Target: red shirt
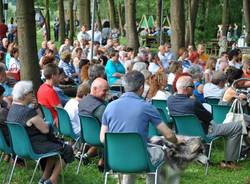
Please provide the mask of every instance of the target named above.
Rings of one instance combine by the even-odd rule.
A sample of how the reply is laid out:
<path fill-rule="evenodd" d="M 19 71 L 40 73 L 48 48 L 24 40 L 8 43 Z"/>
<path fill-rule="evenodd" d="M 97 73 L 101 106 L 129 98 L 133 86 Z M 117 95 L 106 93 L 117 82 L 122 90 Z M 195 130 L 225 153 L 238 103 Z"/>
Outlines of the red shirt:
<path fill-rule="evenodd" d="M 8 28 L 5 24 L 1 23 L 0 24 L 0 39 L 2 39 L 6 37 L 6 34 L 8 30 Z"/>
<path fill-rule="evenodd" d="M 41 85 L 37 93 L 37 95 L 38 103 L 45 106 L 46 107 L 51 111 L 54 121 L 56 124 L 57 126 L 57 114 L 55 109 L 53 108 L 60 104 L 60 101 L 58 96 L 56 92 L 51 85 L 45 83 Z"/>

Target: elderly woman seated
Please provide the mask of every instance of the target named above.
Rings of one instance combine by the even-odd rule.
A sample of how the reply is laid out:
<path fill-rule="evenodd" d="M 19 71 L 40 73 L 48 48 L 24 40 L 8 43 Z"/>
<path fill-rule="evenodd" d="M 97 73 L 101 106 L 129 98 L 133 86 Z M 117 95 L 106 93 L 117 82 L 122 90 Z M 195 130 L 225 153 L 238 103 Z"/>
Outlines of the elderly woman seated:
<path fill-rule="evenodd" d="M 33 149 L 35 153 L 40 154 L 56 151 L 60 152 L 63 159 L 63 164 L 72 162 L 74 158 L 73 155 L 73 151 L 71 147 L 54 137 L 52 132 L 52 128 L 45 122 L 35 109 L 30 107 L 30 103 L 34 102 L 33 90 L 33 86 L 31 81 L 19 81 L 14 87 L 12 92 L 13 96 L 13 104 L 9 111 L 7 118 L 7 121 L 19 123 L 24 126 L 30 139 Z M 40 179 L 39 183 L 48 184 L 52 184 L 57 183 L 57 179 L 61 171 L 60 161 L 53 158 L 48 158 L 45 162 L 45 166 L 42 178 Z"/>

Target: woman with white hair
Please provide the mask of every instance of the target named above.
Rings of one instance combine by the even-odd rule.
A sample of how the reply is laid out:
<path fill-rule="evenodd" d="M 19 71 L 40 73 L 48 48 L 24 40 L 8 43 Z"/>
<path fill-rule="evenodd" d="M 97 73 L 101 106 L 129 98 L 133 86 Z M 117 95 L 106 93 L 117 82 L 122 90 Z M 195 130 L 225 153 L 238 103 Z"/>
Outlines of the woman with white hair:
<path fill-rule="evenodd" d="M 34 152 L 38 154 L 42 154 L 55 151 L 59 151 L 65 163 L 69 163 L 73 161 L 73 152 L 72 147 L 66 144 L 54 137 L 53 133 L 53 129 L 46 123 L 44 121 L 42 117 L 38 115 L 37 111 L 33 108 L 28 107 L 32 103 L 33 97 L 33 86 L 31 81 L 19 81 L 14 87 L 12 92 L 13 98 L 13 104 L 10 109 L 7 117 L 7 121 L 11 122 L 15 122 L 19 123 L 24 126 L 30 139 Z M 48 184 L 52 184 L 57 183 L 57 179 L 61 171 L 60 162 L 61 161 L 49 158 L 44 162 L 46 162 L 42 178 L 40 179 L 39 183 Z"/>

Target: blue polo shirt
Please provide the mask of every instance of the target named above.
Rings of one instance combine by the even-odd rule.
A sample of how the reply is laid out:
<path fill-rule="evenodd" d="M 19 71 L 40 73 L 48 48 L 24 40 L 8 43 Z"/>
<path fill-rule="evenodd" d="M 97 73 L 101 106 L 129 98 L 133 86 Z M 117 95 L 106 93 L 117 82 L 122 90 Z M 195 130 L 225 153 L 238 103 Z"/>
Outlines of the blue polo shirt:
<path fill-rule="evenodd" d="M 162 121 L 158 112 L 156 108 L 149 103 L 145 101 L 139 96 L 135 93 L 131 92 L 126 92 L 118 99 L 108 104 L 104 112 L 102 119 L 102 124 L 108 126 L 108 132 L 135 132 L 140 134 L 143 138 L 145 142 L 147 142 L 148 134 L 148 126 L 151 121 L 154 126 L 158 126 Z"/>

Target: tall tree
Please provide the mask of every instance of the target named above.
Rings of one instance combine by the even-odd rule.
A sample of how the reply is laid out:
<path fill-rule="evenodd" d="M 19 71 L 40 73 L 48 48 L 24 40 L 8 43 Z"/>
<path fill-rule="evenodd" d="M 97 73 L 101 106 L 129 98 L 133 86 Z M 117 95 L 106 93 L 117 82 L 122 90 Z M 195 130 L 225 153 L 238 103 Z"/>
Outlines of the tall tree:
<path fill-rule="evenodd" d="M 248 0 L 243 0 L 243 6 L 244 16 L 246 27 L 247 36 L 245 42 L 246 40 L 247 45 L 250 46 L 250 9 L 249 11 L 250 5 L 250 1 Z"/>
<path fill-rule="evenodd" d="M 96 5 L 96 18 L 99 30 L 101 31 L 102 29 L 102 25 L 100 13 L 100 6 L 97 2 Z"/>
<path fill-rule="evenodd" d="M 162 2 L 164 0 L 157 0 L 157 17 L 156 18 L 157 26 L 160 27 L 161 21 L 161 16 Z"/>
<path fill-rule="evenodd" d="M 111 28 L 117 27 L 116 22 L 115 5 L 114 0 L 108 0 L 109 10 L 109 16 L 110 24 Z"/>
<path fill-rule="evenodd" d="M 139 42 L 138 35 L 136 25 L 136 0 L 127 0 L 125 1 L 125 5 L 126 23 L 126 34 L 128 42 L 128 46 L 134 48 L 136 54 L 138 51 L 139 46 Z"/>
<path fill-rule="evenodd" d="M 188 6 L 187 10 L 188 10 L 187 14 L 188 16 L 186 28 L 186 34 L 185 45 L 195 45 L 194 41 L 195 37 L 195 29 L 196 19 L 198 11 L 199 4 L 199 0 L 188 0 Z"/>
<path fill-rule="evenodd" d="M 176 53 L 177 53 L 179 48 L 185 46 L 185 16 L 184 1 L 182 0 L 171 0 L 170 3 L 170 8 L 171 26 L 172 33 L 171 36 L 171 40 L 172 50 Z"/>
<path fill-rule="evenodd" d="M 80 24 L 81 26 L 85 24 L 87 25 L 90 30 L 90 16 L 91 18 L 90 13 L 90 0 L 80 0 L 78 1 L 79 5 L 79 14 Z"/>
<path fill-rule="evenodd" d="M 64 7 L 64 0 L 58 0 L 58 4 L 59 16 L 59 39 L 61 44 L 63 44 L 65 37 L 65 22 Z"/>
<path fill-rule="evenodd" d="M 222 35 L 225 36 L 227 35 L 228 26 L 229 22 L 229 0 L 223 0 L 223 5 L 222 20 L 222 26 L 223 24 L 222 31 Z"/>
<path fill-rule="evenodd" d="M 21 64 L 21 79 L 24 80 L 30 80 L 32 81 L 34 86 L 34 90 L 37 91 L 40 85 L 40 72 L 38 64 L 37 50 L 36 37 L 35 16 L 34 4 L 34 0 L 18 0 L 16 3 L 16 14 L 18 30 L 18 39 L 20 56 Z"/>
<path fill-rule="evenodd" d="M 119 29 L 122 36 L 124 35 L 124 28 L 123 24 L 124 26 L 123 17 L 123 7 L 121 1 L 120 2 L 119 0 L 117 9 L 118 11 L 119 25 Z"/>
<path fill-rule="evenodd" d="M 46 24 L 46 39 L 49 40 L 51 39 L 50 30 L 50 19 L 49 4 L 49 0 L 45 0 L 45 4 L 46 18 L 46 22 L 45 20 Z"/>
<path fill-rule="evenodd" d="M 4 18 L 4 13 L 3 6 L 3 2 L 4 1 L 0 0 L 0 20 L 1 22 Z"/>
<path fill-rule="evenodd" d="M 69 37 L 72 42 L 74 39 L 74 11 L 73 13 L 74 0 L 70 0 L 69 2 L 69 6 L 70 10 L 69 9 L 70 17 L 70 32 Z"/>

